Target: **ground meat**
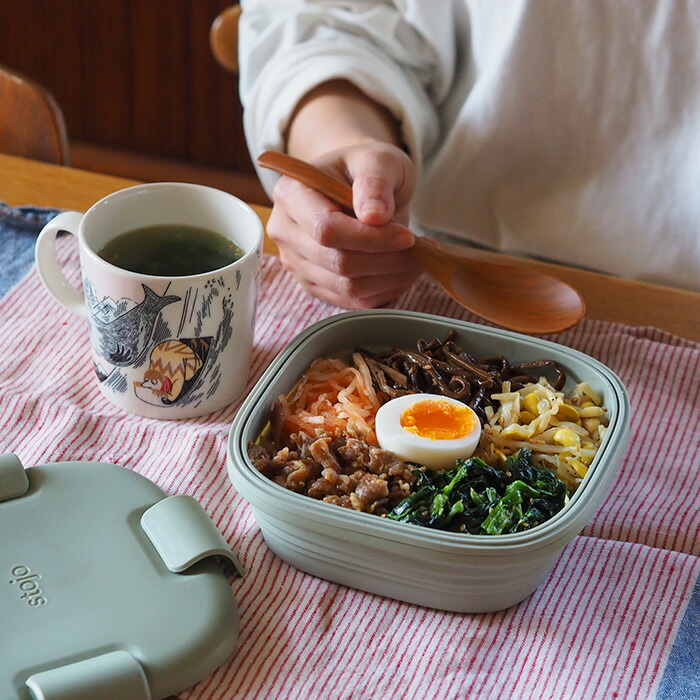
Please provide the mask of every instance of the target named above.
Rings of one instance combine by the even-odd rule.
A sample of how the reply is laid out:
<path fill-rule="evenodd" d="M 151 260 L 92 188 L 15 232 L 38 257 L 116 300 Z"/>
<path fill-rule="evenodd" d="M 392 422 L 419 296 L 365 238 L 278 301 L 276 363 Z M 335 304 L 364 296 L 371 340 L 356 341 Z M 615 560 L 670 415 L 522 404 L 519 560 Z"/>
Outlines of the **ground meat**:
<path fill-rule="evenodd" d="M 388 502 L 390 505 L 390 509 L 394 507 L 404 499 L 411 495 L 413 482 L 408 482 L 405 480 L 393 479 L 388 483 L 389 489 Z"/>
<path fill-rule="evenodd" d="M 340 496 L 332 495 L 321 499 L 325 502 L 347 508 L 352 508 L 350 496 Z"/>
<path fill-rule="evenodd" d="M 325 500 L 325 496 L 335 495 L 339 496 L 349 494 L 353 492 L 357 486 L 358 479 L 354 474 L 350 475 L 342 474 L 331 468 L 322 469 L 321 477 L 311 484 L 307 492 L 310 497 Z"/>
<path fill-rule="evenodd" d="M 307 487 L 317 479 L 321 471 L 321 466 L 310 460 L 293 460 L 286 465 L 282 471 L 282 475 L 285 477 L 284 484 L 286 488 L 297 492 L 304 493 L 307 491 Z"/>
<path fill-rule="evenodd" d="M 328 441 L 322 438 L 320 438 L 308 446 L 308 450 L 311 457 L 325 468 L 329 468 L 335 471 L 339 470 L 340 466 L 336 457 L 331 453 Z"/>
<path fill-rule="evenodd" d="M 314 481 L 306 492 L 307 495 L 313 498 L 321 500 L 328 496 L 334 495 L 338 495 L 338 490 L 336 484 L 332 481 L 322 476 L 322 477 Z"/>
<path fill-rule="evenodd" d="M 254 443 L 250 443 L 247 450 L 249 458 L 256 469 L 269 477 L 268 469 L 271 461 L 269 453 L 262 445 Z"/>
<path fill-rule="evenodd" d="M 376 474 L 383 474 L 389 476 L 399 476 L 404 474 L 407 468 L 406 463 L 400 460 L 393 452 L 381 449 L 377 446 L 369 445 L 369 456 L 370 460 L 369 467 L 370 472 Z"/>
<path fill-rule="evenodd" d="M 407 468 L 406 463 L 400 460 L 393 452 L 381 449 L 378 445 L 371 445 L 362 440 L 354 438 L 349 438 L 343 443 L 337 445 L 335 449 L 344 463 L 374 474 L 383 474 L 389 476 L 401 475 Z"/>
<path fill-rule="evenodd" d="M 248 447 L 248 453 L 254 466 L 262 473 L 269 478 L 276 480 L 280 474 L 286 475 L 290 470 L 290 465 L 301 457 L 298 452 L 292 450 L 288 447 L 284 447 L 272 456 L 267 449 L 261 445 L 250 443 Z"/>
<path fill-rule="evenodd" d="M 250 443 L 248 453 L 253 464 L 261 473 L 286 488 L 325 502 L 356 510 L 380 515 L 385 514 L 409 494 L 415 479 L 412 473 L 413 467 L 398 459 L 395 454 L 353 437 L 319 438 L 312 441 L 297 434 L 290 436 L 289 445 L 274 453 L 261 445 Z"/>
<path fill-rule="evenodd" d="M 389 495 L 389 491 L 386 479 L 373 474 L 364 474 L 359 481 L 355 490 L 350 496 L 353 507 L 357 510 L 364 512 L 374 512 L 378 506 L 385 504 Z"/>
<path fill-rule="evenodd" d="M 362 440 L 355 438 L 350 437 L 346 438 L 336 438 L 332 443 L 332 448 L 338 455 L 342 463 L 348 465 L 352 464 L 357 469 L 365 471 L 369 470 L 369 445 Z"/>

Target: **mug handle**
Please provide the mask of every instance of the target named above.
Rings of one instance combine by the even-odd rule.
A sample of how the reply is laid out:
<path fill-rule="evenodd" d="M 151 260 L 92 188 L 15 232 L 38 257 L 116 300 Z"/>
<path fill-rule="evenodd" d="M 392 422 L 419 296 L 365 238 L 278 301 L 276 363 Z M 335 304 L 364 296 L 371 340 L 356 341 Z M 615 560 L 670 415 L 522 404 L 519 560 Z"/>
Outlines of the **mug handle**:
<path fill-rule="evenodd" d="M 38 274 L 42 282 L 50 294 L 70 311 L 80 316 L 87 316 L 87 311 L 83 294 L 76 289 L 67 279 L 57 260 L 55 246 L 56 235 L 61 231 L 65 231 L 77 237 L 80 224 L 84 214 L 74 211 L 67 211 L 58 215 L 47 223 L 39 234 L 35 249 L 35 257 Z"/>

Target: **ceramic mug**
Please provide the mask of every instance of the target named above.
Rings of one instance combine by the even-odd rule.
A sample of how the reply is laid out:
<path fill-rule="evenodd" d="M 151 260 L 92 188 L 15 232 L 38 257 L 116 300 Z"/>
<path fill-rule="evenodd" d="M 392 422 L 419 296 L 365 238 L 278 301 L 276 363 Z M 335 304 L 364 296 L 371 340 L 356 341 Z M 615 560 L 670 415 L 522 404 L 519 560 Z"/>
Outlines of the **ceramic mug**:
<path fill-rule="evenodd" d="M 231 404 L 242 392 L 249 374 L 264 228 L 259 218 L 247 204 L 230 194 L 205 186 L 183 183 L 152 183 L 116 191 L 97 202 L 84 214 L 72 211 L 60 213 L 43 228 L 36 243 L 36 262 L 39 276 L 52 296 L 74 313 L 87 317 L 95 371 L 101 391 L 116 406 L 134 414 L 161 419 L 191 418 L 211 413 Z M 219 269 L 195 275 L 164 277 L 131 272 L 103 260 L 96 251 L 120 233 L 147 226 L 165 224 L 189 225 L 211 229 L 232 239 L 244 251 L 241 258 Z M 83 287 L 82 293 L 69 283 L 56 257 L 55 236 L 62 230 L 77 236 Z"/>

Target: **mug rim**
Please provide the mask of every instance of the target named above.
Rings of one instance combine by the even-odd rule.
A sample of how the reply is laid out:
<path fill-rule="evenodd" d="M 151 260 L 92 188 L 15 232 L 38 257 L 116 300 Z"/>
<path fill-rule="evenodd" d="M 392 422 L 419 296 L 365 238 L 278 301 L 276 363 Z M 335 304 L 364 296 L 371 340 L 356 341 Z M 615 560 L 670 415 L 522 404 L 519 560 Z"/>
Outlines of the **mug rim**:
<path fill-rule="evenodd" d="M 141 279 L 166 280 L 170 279 L 185 280 L 200 280 L 216 274 L 220 274 L 244 265 L 252 257 L 256 257 L 261 252 L 264 239 L 264 228 L 259 216 L 249 204 L 236 195 L 214 187 L 197 183 L 163 181 L 159 182 L 137 184 L 117 190 L 101 198 L 90 206 L 84 213 L 79 225 L 78 238 L 81 252 L 88 255 L 93 263 L 105 266 L 126 276 Z M 176 187 L 181 189 L 207 191 L 213 192 L 231 199 L 243 211 L 255 219 L 255 244 L 238 259 L 224 266 L 207 271 L 190 275 L 156 275 L 133 271 L 116 265 L 99 256 L 85 236 L 85 222 L 91 217 L 114 200 L 131 195 L 136 191 L 144 191 L 162 189 Z M 230 238 L 242 249 L 244 247 L 236 240 Z"/>

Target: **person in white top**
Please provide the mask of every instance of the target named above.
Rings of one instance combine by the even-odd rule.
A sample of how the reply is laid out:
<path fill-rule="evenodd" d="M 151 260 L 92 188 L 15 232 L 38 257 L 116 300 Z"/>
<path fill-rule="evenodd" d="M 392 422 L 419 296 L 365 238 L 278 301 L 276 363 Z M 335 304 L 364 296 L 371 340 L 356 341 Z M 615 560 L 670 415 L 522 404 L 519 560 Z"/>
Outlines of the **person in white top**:
<path fill-rule="evenodd" d="M 429 0 L 244 0 L 240 29 L 240 87 L 246 136 L 253 159 L 264 150 L 286 151 L 338 174 L 352 184 L 356 219 L 342 214 L 332 202 L 287 178 L 276 179 L 268 170 L 259 173 L 275 204 L 267 232 L 278 243 L 282 260 L 310 293 L 345 308 L 367 308 L 393 301 L 414 282 L 420 271 L 408 252 L 414 231 L 524 256 L 533 256 L 631 278 L 700 291 L 700 3 L 677 0 Z"/>

